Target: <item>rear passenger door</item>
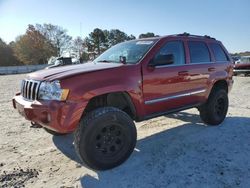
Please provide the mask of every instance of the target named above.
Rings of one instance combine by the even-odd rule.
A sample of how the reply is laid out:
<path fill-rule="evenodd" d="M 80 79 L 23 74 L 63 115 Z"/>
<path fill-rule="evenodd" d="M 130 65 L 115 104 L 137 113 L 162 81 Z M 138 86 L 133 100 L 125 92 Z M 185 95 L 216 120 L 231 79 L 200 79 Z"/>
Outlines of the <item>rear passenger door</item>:
<path fill-rule="evenodd" d="M 214 41 L 210 41 L 209 46 L 212 52 L 216 66 L 216 73 L 213 74 L 215 75 L 210 75 L 211 79 L 218 79 L 220 75 L 220 79 L 226 79 L 230 82 L 232 82 L 233 70 L 233 65 L 228 54 L 228 53 L 224 47 L 220 42 Z"/>
<path fill-rule="evenodd" d="M 208 80 L 210 74 L 215 71 L 215 65 L 212 61 L 211 55 L 208 47 L 206 42 L 202 41 L 194 40 L 188 40 L 187 42 L 189 57 L 189 72 L 190 80 L 189 85 L 191 90 L 191 99 L 194 103 L 198 103 L 204 101 L 204 98 L 206 93 L 208 82 L 207 84 Z"/>

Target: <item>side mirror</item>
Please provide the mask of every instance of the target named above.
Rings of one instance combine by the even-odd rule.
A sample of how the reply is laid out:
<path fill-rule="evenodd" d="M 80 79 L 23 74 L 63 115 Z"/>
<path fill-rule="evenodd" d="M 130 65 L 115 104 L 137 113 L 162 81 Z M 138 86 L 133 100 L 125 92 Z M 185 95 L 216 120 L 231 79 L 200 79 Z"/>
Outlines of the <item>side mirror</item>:
<path fill-rule="evenodd" d="M 120 63 L 125 64 L 126 64 L 126 58 L 127 57 L 123 56 L 118 57 L 120 58 Z"/>
<path fill-rule="evenodd" d="M 173 64 L 174 62 L 174 55 L 172 54 L 169 54 L 165 55 L 160 55 L 156 57 L 158 58 L 154 58 L 149 64 L 149 66 L 153 67 L 156 66 L 166 65 Z"/>

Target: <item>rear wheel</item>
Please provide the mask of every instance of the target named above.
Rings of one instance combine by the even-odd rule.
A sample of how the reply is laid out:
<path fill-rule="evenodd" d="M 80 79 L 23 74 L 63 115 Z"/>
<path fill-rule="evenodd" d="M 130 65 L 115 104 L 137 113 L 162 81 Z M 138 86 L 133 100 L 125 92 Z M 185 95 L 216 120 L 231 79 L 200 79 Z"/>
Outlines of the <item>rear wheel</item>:
<path fill-rule="evenodd" d="M 133 151 L 136 143 L 136 137 L 137 137 L 135 125 L 132 119 L 124 112 L 116 108 L 110 107 L 102 107 L 104 108 L 99 108 L 89 113 L 84 117 L 82 119 L 78 128 L 75 133 L 75 140 L 74 142 L 75 148 L 81 160 L 87 164 L 90 167 L 94 169 L 103 170 L 109 169 L 117 166 L 124 162 L 130 155 Z"/>
<path fill-rule="evenodd" d="M 223 89 L 222 89 L 217 88 L 213 90 L 208 99 L 206 103 L 200 107 L 199 106 L 200 116 L 201 118 L 204 122 L 205 123 L 209 125 L 218 125 L 221 123 L 222 123 L 226 116 L 228 108 L 228 97 L 227 92 Z"/>

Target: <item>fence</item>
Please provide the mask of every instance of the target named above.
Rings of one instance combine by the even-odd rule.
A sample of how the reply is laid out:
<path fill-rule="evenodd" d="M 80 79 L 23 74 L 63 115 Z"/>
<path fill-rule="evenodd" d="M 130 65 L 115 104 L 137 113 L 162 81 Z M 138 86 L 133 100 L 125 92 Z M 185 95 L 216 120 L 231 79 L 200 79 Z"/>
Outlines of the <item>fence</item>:
<path fill-rule="evenodd" d="M 43 65 L 32 65 L 16 66 L 12 66 L 0 67 L 0 75 L 5 74 L 14 74 L 27 73 L 42 69 L 43 69 L 49 65 L 45 64 Z"/>

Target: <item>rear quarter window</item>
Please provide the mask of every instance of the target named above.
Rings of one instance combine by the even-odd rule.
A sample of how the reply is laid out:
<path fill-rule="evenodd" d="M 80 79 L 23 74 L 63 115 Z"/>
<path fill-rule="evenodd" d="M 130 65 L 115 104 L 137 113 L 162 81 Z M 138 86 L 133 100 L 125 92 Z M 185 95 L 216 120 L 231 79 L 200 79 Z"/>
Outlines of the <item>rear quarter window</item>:
<path fill-rule="evenodd" d="M 220 44 L 215 43 L 211 43 L 213 44 L 210 44 L 210 48 L 211 48 L 214 55 L 216 61 L 220 62 L 227 61 L 229 60 L 228 56 L 226 54 Z"/>
<path fill-rule="evenodd" d="M 206 43 L 198 41 L 190 41 L 188 42 L 190 57 L 191 63 L 206 63 L 211 61 L 210 54 L 207 46 Z"/>

